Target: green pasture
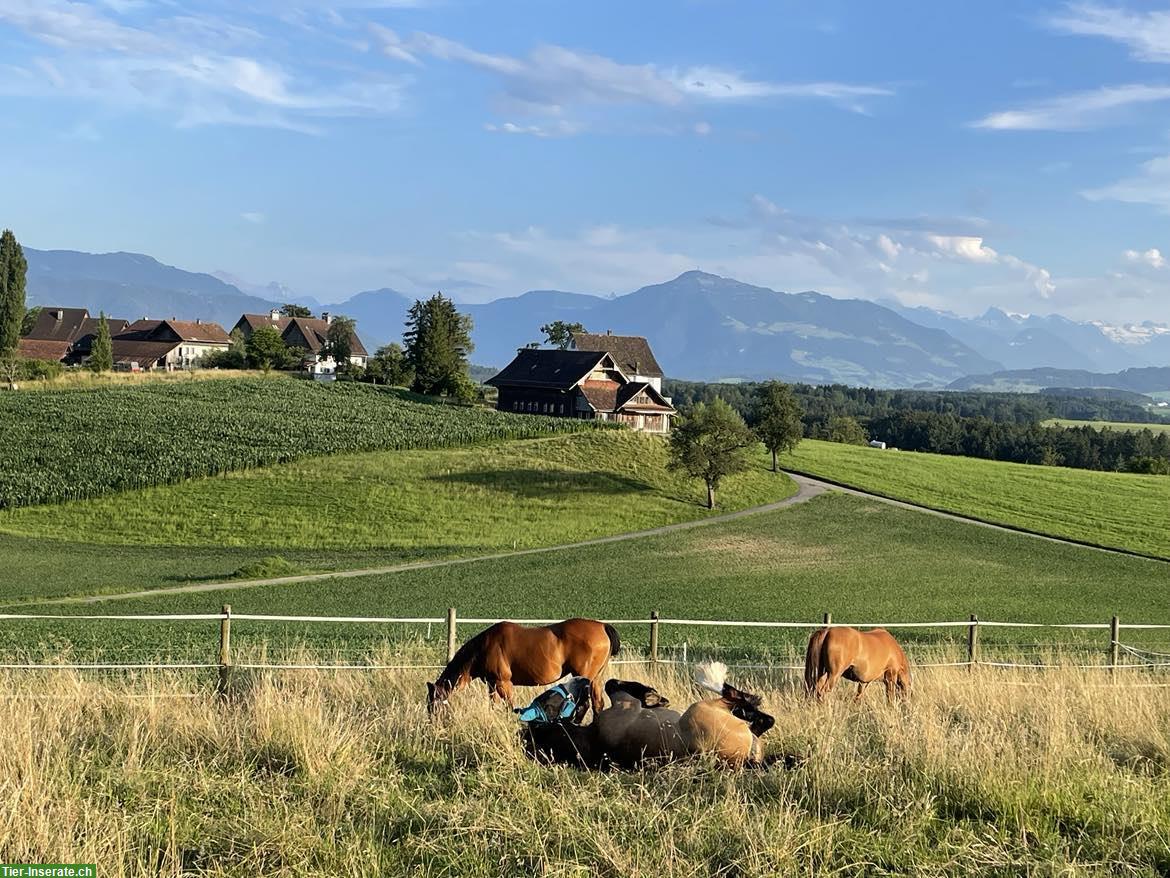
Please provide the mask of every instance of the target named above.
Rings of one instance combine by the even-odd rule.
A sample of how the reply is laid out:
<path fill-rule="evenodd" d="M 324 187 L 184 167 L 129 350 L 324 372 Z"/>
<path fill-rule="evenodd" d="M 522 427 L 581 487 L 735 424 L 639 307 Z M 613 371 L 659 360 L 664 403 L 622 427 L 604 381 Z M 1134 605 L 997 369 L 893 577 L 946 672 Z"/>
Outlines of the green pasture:
<path fill-rule="evenodd" d="M 1170 559 L 1170 477 L 1130 474 L 1019 464 L 953 456 L 876 449 L 804 439 L 793 454 L 783 456 L 781 465 L 877 494 L 991 522 Z"/>
<path fill-rule="evenodd" d="M 106 545 L 196 547 L 253 547 L 261 554 L 288 549 L 465 555 L 562 543 L 689 520 L 707 515 L 702 483 L 667 471 L 665 444 L 660 438 L 628 431 L 592 430 L 568 436 L 457 449 L 386 452 L 322 457 L 65 504 L 22 508 L 0 513 L 0 532 L 34 538 Z M 796 490 L 789 478 L 768 471 L 762 447 L 749 471 L 727 479 L 719 493 L 720 512 L 781 500 Z"/>
<path fill-rule="evenodd" d="M 1046 426 L 1079 427 L 1087 426 L 1097 430 L 1108 429 L 1116 431 L 1137 432 L 1144 430 L 1149 430 L 1155 433 L 1164 432 L 1170 432 L 1170 422 L 1154 423 L 1136 423 L 1105 421 L 1093 421 L 1052 418 L 1041 423 Z"/>
<path fill-rule="evenodd" d="M 967 619 L 970 613 L 1000 621 L 1107 623 L 1114 612 L 1129 622 L 1170 622 L 1170 565 L 995 530 L 836 493 L 793 507 L 674 534 L 604 545 L 384 575 L 196 594 L 160 595 L 145 599 L 40 608 L 56 613 L 204 613 L 230 601 L 236 613 L 442 617 L 451 605 L 464 617 L 561 618 L 576 615 L 640 620 L 656 609 L 666 618 L 816 621 L 828 610 L 837 622 L 886 623 Z M 42 656 L 63 652 L 85 658 L 165 656 L 206 660 L 215 653 L 217 622 L 128 623 L 100 621 L 4 622 L 0 651 Z M 410 660 L 437 659 L 446 637 L 442 625 L 363 626 L 332 624 L 238 622 L 232 632 L 236 647 L 273 661 L 307 646 L 317 654 L 364 662 L 381 649 Z M 691 656 L 711 652 L 727 659 L 789 659 L 801 650 L 807 631 L 704 628 L 663 625 L 662 650 L 677 657 L 685 640 Z M 1094 663 L 1104 657 L 1109 633 L 986 628 L 985 645 L 1017 654 L 1060 644 L 1082 650 Z M 965 628 L 940 630 L 906 629 L 899 634 L 912 644 L 949 643 L 952 652 L 963 648 Z M 632 655 L 645 650 L 646 624 L 621 627 Z M 1123 639 L 1155 647 L 1170 634 L 1131 632 Z M 460 640 L 476 630 L 464 624 Z"/>

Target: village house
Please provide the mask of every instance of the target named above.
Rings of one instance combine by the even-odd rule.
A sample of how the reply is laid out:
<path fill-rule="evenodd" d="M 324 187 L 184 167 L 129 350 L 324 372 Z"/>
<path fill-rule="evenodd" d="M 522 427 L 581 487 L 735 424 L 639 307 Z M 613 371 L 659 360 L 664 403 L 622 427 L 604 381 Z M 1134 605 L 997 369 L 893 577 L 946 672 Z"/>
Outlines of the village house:
<path fill-rule="evenodd" d="M 230 337 L 219 324 L 200 320 L 190 321 L 141 319 L 130 324 L 115 335 L 111 326 L 114 369 L 122 371 L 176 370 L 196 367 L 205 355 L 214 351 L 226 351 L 230 346 Z"/>
<path fill-rule="evenodd" d="M 75 341 L 90 318 L 87 309 L 79 308 L 46 307 L 41 309 L 31 331 L 19 340 L 17 352 L 19 356 L 30 359 L 64 362 L 69 357 Z"/>
<path fill-rule="evenodd" d="M 227 350 L 231 340 L 218 324 L 201 321 L 157 320 L 142 319 L 133 323 L 117 318 L 107 318 L 115 369 L 131 371 L 187 369 L 198 365 L 199 360 L 210 351 Z M 92 317 L 85 308 L 42 307 L 30 332 L 20 340 L 18 350 L 20 356 L 32 359 L 56 361 L 78 366 L 88 360 L 99 329 L 100 317 Z"/>
<path fill-rule="evenodd" d="M 644 432 L 669 433 L 671 416 L 676 411 L 648 379 L 633 379 L 620 366 L 614 355 L 606 351 L 572 350 L 554 350 L 523 348 L 506 368 L 485 383 L 498 389 L 498 410 L 620 422 Z"/>
<path fill-rule="evenodd" d="M 306 354 L 303 367 L 316 380 L 330 380 L 335 377 L 337 365 L 331 355 L 321 353 L 333 318 L 328 312 L 323 312 L 320 318 L 287 317 L 275 308 L 266 315 L 243 314 L 232 330 L 240 332 L 246 340 L 257 329 L 267 325 L 276 328 L 287 346 L 304 350 Z M 368 360 L 368 353 L 355 331 L 350 338 L 351 349 L 350 364 L 364 367 Z"/>

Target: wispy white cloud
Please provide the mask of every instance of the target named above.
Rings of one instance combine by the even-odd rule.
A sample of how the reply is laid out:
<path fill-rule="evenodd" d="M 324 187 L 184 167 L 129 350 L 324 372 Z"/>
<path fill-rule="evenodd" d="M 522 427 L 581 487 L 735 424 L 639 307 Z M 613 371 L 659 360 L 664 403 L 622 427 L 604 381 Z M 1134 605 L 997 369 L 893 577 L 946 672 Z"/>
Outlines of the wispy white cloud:
<path fill-rule="evenodd" d="M 241 218 L 250 223 L 258 225 L 263 224 L 266 220 L 266 216 L 263 212 L 255 211 L 245 211 L 240 214 Z"/>
<path fill-rule="evenodd" d="M 1136 174 L 1106 186 L 1081 192 L 1084 197 L 1092 201 L 1111 200 L 1135 204 L 1150 205 L 1170 214 L 1170 154 L 1150 160 L 1142 164 Z"/>
<path fill-rule="evenodd" d="M 377 23 L 370 27 L 385 56 L 419 67 L 427 59 L 465 64 L 498 78 L 502 88 L 501 104 L 512 111 L 557 118 L 573 107 L 616 105 L 638 105 L 667 108 L 706 103 L 753 101 L 771 99 L 819 99 L 856 111 L 865 111 L 865 100 L 893 95 L 893 91 L 883 86 L 832 82 L 784 83 L 749 79 L 738 72 L 710 66 L 697 66 L 684 69 L 668 68 L 650 63 L 627 64 L 599 54 L 546 44 L 536 46 L 524 57 L 485 52 L 440 35 L 418 32 L 407 37 Z"/>
<path fill-rule="evenodd" d="M 567 120 L 552 120 L 551 122 L 540 124 L 520 124 L 508 121 L 498 124 L 485 122 L 484 129 L 488 131 L 509 134 L 522 134 L 545 138 L 570 136 L 580 132 L 581 127 Z"/>
<path fill-rule="evenodd" d="M 41 97 L 64 96 L 126 108 L 146 109 L 171 115 L 178 125 L 228 124 L 279 127 L 310 132 L 319 130 L 313 118 L 387 114 L 399 108 L 405 82 L 402 78 L 380 78 L 313 80 L 267 55 L 267 38 L 254 28 L 206 14 L 159 15 L 160 6 L 148 15 L 125 16 L 138 7 L 124 0 L 108 3 L 108 10 L 71 0 L 0 0 L 0 21 L 16 27 L 53 52 L 0 70 L 0 93 Z"/>
<path fill-rule="evenodd" d="M 1143 61 L 1159 63 L 1170 63 L 1170 10 L 1158 9 L 1135 11 L 1122 7 L 1090 3 L 1076 3 L 1049 18 L 1048 23 L 1054 30 L 1068 34 L 1101 37 L 1113 40 L 1128 47 L 1133 57 Z"/>
<path fill-rule="evenodd" d="M 1089 129 L 1126 119 L 1126 111 L 1141 106 L 1170 100 L 1170 86 L 1132 84 L 1112 86 L 1060 96 L 1014 109 L 992 113 L 973 123 L 973 127 L 997 130 L 1031 130 L 1072 131 Z"/>

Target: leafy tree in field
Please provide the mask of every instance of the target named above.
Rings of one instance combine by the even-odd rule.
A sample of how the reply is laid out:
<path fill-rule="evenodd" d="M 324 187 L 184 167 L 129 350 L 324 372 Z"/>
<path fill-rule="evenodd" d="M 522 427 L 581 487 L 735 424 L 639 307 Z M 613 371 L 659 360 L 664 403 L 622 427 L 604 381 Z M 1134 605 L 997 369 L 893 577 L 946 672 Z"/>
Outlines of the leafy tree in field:
<path fill-rule="evenodd" d="M 0 358 L 14 357 L 19 342 L 25 311 L 25 288 L 27 265 L 22 249 L 11 230 L 6 229 L 0 236 Z"/>
<path fill-rule="evenodd" d="M 777 472 L 777 453 L 794 450 L 803 436 L 803 410 L 788 384 L 776 381 L 770 381 L 759 385 L 754 391 L 752 414 L 755 432 L 772 455 L 772 471 Z"/>
<path fill-rule="evenodd" d="M 260 368 L 266 371 L 272 368 L 283 368 L 289 359 L 289 352 L 279 330 L 273 326 L 261 326 L 255 330 L 246 342 L 246 348 L 248 363 L 254 368 Z"/>
<path fill-rule="evenodd" d="M 332 356 L 337 366 L 338 371 L 348 371 L 352 354 L 353 340 L 356 330 L 356 321 L 349 317 L 339 316 L 332 319 L 328 327 L 324 353 Z"/>
<path fill-rule="evenodd" d="M 33 329 L 42 310 L 42 306 L 35 306 L 26 310 L 22 322 L 20 332 L 22 337 L 27 336 Z"/>
<path fill-rule="evenodd" d="M 559 320 L 540 326 L 540 331 L 544 333 L 546 342 L 562 350 L 567 350 L 572 342 L 572 334 L 586 332 L 585 327 L 579 322 L 570 323 Z"/>
<path fill-rule="evenodd" d="M 468 400 L 474 396 L 474 385 L 468 374 L 468 355 L 474 348 L 470 336 L 472 325 L 470 316 L 458 312 L 452 300 L 446 298 L 439 292 L 428 299 L 416 301 L 410 310 L 403 338 L 406 361 L 414 373 L 412 390 L 427 395 L 446 395 Z"/>
<path fill-rule="evenodd" d="M 409 387 L 413 381 L 413 373 L 406 361 L 405 353 L 400 345 L 395 342 L 378 349 L 368 361 L 366 371 L 366 378 L 373 383 Z"/>
<path fill-rule="evenodd" d="M 288 317 L 308 318 L 312 316 L 311 309 L 305 306 L 291 303 L 286 303 L 280 308 L 280 312 L 283 316 Z"/>
<path fill-rule="evenodd" d="M 848 416 L 838 416 L 830 419 L 827 425 L 827 437 L 829 441 L 846 444 L 865 445 L 868 441 L 868 436 L 856 419 Z"/>
<path fill-rule="evenodd" d="M 746 469 L 749 464 L 749 451 L 756 444 L 757 438 L 738 413 L 719 397 L 709 404 L 697 403 L 675 427 L 669 438 L 669 468 L 703 480 L 707 488 L 707 508 L 715 509 L 716 492 L 722 479 Z"/>
<path fill-rule="evenodd" d="M 109 326 L 105 315 L 102 311 L 100 315 L 98 329 L 92 346 L 89 362 L 89 367 L 92 371 L 100 373 L 112 370 L 113 366 L 112 341 Z"/>

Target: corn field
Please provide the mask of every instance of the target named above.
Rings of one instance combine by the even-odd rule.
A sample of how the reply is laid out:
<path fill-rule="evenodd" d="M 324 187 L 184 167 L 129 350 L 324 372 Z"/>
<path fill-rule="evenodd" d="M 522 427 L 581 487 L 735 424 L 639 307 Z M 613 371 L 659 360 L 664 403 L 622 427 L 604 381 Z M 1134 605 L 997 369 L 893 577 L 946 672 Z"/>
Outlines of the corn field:
<path fill-rule="evenodd" d="M 367 451 L 446 447 L 506 439 L 530 438 L 589 429 L 588 422 L 415 401 L 398 391 L 352 383 L 321 384 L 294 380 L 249 378 L 203 382 L 165 383 L 3 394 L 0 401 L 0 508 L 67 501 L 289 461 L 303 457 Z"/>

